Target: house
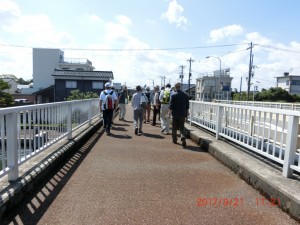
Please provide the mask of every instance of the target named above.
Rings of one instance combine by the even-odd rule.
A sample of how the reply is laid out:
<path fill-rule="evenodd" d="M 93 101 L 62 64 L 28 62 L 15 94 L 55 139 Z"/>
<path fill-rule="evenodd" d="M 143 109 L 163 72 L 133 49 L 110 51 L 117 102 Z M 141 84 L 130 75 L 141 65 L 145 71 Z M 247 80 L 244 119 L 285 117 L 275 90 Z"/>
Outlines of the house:
<path fill-rule="evenodd" d="M 56 70 L 51 74 L 54 78 L 54 101 L 56 102 L 61 101 L 65 101 L 70 94 L 72 90 L 78 90 L 81 92 L 91 92 L 95 93 L 99 95 L 102 90 L 104 90 L 104 84 L 109 81 L 113 80 L 113 73 L 110 71 L 87 71 L 65 70 Z"/>
<path fill-rule="evenodd" d="M 22 93 L 31 93 L 35 95 L 35 103 L 45 103 L 59 101 L 64 101 L 69 96 L 71 91 L 77 89 L 81 92 L 85 92 L 88 91 L 98 93 L 103 89 L 104 83 L 113 79 L 113 75 L 111 71 L 94 71 L 95 68 L 90 60 L 83 58 L 65 58 L 63 50 L 57 49 L 33 48 L 33 84 L 31 88 L 26 89 L 22 89 Z"/>
<path fill-rule="evenodd" d="M 229 76 L 230 72 L 229 68 L 226 69 L 214 71 L 213 73 L 205 73 L 201 74 L 199 78 L 196 79 L 196 100 L 199 101 L 212 101 L 213 99 L 220 100 L 231 100 L 231 82 L 233 78 Z"/>
<path fill-rule="evenodd" d="M 283 76 L 277 77 L 277 87 L 279 87 L 287 91 L 289 94 L 294 95 L 294 94 L 299 95 L 300 93 L 300 76 L 298 75 L 291 75 L 287 72 L 285 72 Z"/>
<path fill-rule="evenodd" d="M 3 90 L 3 92 L 5 92 L 11 94 L 17 93 L 18 88 L 16 87 L 18 86 L 16 78 L 14 75 L 1 75 L 1 77 L 0 78 L 5 82 L 9 84 L 10 88 L 8 89 Z"/>

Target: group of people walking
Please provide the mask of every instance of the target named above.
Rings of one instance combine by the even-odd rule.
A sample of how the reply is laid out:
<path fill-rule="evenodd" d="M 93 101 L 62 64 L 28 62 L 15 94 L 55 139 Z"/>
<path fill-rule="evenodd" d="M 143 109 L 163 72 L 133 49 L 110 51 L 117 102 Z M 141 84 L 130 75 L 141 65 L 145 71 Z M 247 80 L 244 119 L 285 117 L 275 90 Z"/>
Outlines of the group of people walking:
<path fill-rule="evenodd" d="M 161 133 L 166 134 L 170 134 L 170 121 L 172 117 L 172 139 L 174 144 L 177 144 L 177 130 L 180 130 L 180 138 L 183 147 L 186 147 L 186 140 L 184 126 L 185 119 L 189 112 L 189 98 L 185 93 L 181 91 L 181 84 L 177 82 L 171 90 L 171 84 L 167 84 L 165 88 L 163 86 L 160 91 L 158 85 L 154 89 L 154 94 L 150 93 L 150 88 L 146 88 L 145 93 L 140 85 L 136 86 L 136 92 L 132 95 L 131 104 L 133 111 L 133 119 L 134 133 L 137 135 L 143 133 L 143 123 L 151 122 L 150 121 L 151 103 L 153 107 L 152 127 L 157 125 L 157 117 L 161 122 Z M 105 90 L 100 93 L 100 110 L 103 114 L 104 127 L 107 134 L 109 135 L 113 118 L 114 109 L 119 107 L 119 120 L 125 120 L 126 108 L 126 104 L 128 104 L 128 96 L 127 87 L 124 85 L 122 91 L 118 94 L 111 90 L 111 85 L 109 82 L 105 84 Z M 110 98 L 114 106 L 111 110 L 107 105 L 108 98 Z"/>

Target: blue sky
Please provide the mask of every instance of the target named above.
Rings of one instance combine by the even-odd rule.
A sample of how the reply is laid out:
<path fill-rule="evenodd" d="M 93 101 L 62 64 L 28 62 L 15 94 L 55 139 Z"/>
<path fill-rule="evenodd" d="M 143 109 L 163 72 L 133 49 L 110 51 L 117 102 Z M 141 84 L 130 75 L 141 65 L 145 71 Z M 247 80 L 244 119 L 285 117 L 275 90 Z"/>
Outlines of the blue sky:
<path fill-rule="evenodd" d="M 283 72 L 289 72 L 294 75 L 300 75 L 300 31 L 299 27 L 300 15 L 298 11 L 300 7 L 300 2 L 295 0 L 259 0 L 246 1 L 240 0 L 212 0 L 208 1 L 200 0 L 153 0 L 149 1 L 133 0 L 114 0 L 110 1 L 92 0 L 53 0 L 49 1 L 33 0 L 0 0 L 0 74 L 12 74 L 29 80 L 32 76 L 32 47 L 51 48 L 58 48 L 64 50 L 66 58 L 86 58 L 91 60 L 96 69 L 113 71 L 115 79 L 114 81 L 133 86 L 138 84 L 152 86 L 153 83 L 161 85 L 161 76 L 166 76 L 166 82 L 175 83 L 179 77 L 180 66 L 185 65 L 184 79 L 186 83 L 189 66 L 187 59 L 192 58 L 192 83 L 204 73 L 208 73 L 219 69 L 220 61 L 216 58 L 206 58 L 206 56 L 218 57 L 221 61 L 222 68 L 230 68 L 233 79 L 232 87 L 239 89 L 240 78 L 243 77 L 242 89 L 246 91 L 246 79 L 249 69 L 249 42 L 254 44 L 253 50 L 255 70 L 253 81 L 260 88 L 268 88 L 276 85 L 275 77 L 282 76 Z"/>

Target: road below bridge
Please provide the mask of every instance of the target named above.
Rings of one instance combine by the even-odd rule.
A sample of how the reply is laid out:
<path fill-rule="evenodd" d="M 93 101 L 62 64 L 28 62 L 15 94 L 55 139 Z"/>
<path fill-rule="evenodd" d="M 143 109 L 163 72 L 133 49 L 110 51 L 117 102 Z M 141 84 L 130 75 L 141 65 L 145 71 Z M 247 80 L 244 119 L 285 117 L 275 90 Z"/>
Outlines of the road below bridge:
<path fill-rule="evenodd" d="M 234 173 L 190 140 L 186 141 L 188 146 L 184 150 L 181 145 L 172 143 L 171 135 L 161 134 L 159 126 L 153 127 L 148 123 L 143 125 L 144 134 L 138 136 L 134 134 L 132 113 L 129 106 L 125 122 L 115 119 L 111 136 L 107 136 L 101 129 L 85 144 L 60 168 L 37 187 L 37 191 L 28 196 L 9 217 L 6 224 L 61 224 L 65 225 L 84 224 L 135 224 L 139 225 L 144 224 L 234 224 L 299 224 L 275 205 L 281 202 L 269 202 L 256 190 L 243 181 Z"/>

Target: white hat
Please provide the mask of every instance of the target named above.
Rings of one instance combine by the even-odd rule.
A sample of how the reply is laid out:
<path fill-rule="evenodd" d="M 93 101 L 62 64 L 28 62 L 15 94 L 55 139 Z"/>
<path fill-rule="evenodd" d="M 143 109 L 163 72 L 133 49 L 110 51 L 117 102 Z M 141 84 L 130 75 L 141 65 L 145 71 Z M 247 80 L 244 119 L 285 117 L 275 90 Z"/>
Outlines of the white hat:
<path fill-rule="evenodd" d="M 108 83 L 105 83 L 105 87 L 111 87 L 111 86 L 110 82 L 106 82 Z"/>

